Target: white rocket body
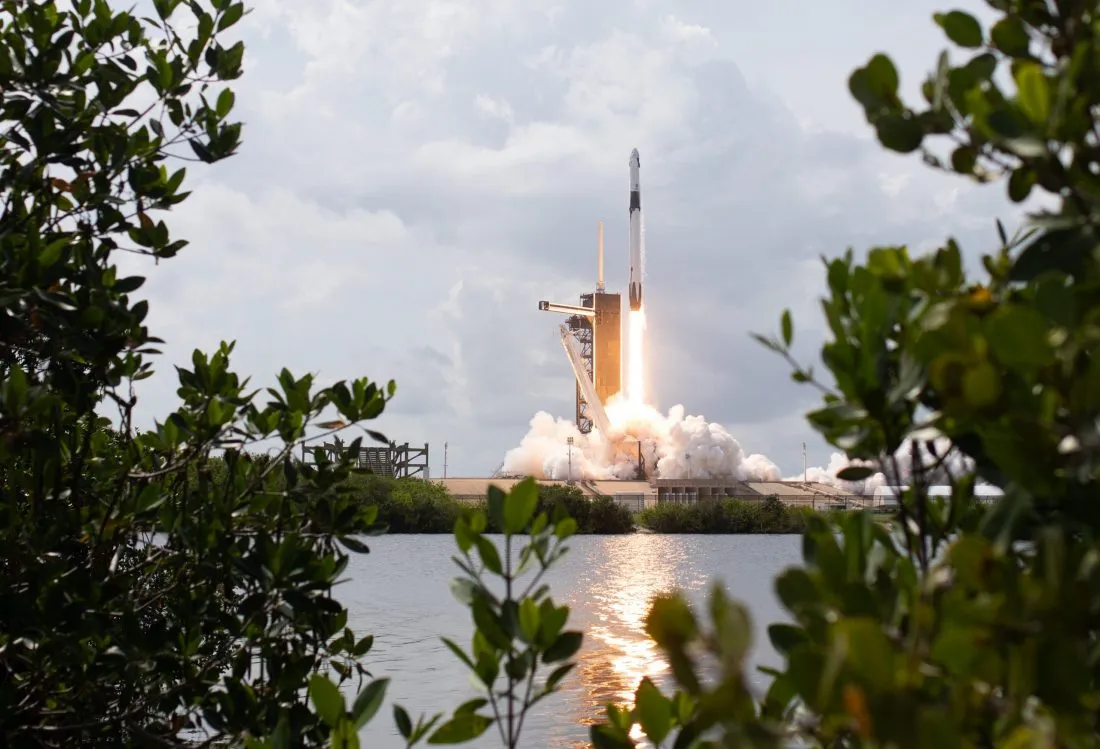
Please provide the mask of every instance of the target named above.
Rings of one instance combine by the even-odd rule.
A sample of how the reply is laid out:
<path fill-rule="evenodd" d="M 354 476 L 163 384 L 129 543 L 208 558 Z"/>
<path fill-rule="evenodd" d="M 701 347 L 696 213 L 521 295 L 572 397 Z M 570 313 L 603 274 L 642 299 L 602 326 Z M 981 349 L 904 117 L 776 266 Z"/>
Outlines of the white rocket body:
<path fill-rule="evenodd" d="M 643 254 L 642 214 L 640 192 L 640 157 L 637 149 L 633 149 L 630 158 L 629 231 L 629 274 L 628 281 L 629 309 L 634 311 L 642 309 Z"/>

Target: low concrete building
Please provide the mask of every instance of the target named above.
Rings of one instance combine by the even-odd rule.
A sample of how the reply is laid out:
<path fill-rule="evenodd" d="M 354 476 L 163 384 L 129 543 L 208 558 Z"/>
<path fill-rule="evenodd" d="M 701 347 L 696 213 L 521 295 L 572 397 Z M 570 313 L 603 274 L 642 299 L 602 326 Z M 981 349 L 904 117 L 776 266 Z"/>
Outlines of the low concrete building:
<path fill-rule="evenodd" d="M 657 499 L 656 490 L 646 481 L 605 481 L 577 480 L 573 485 L 585 495 L 591 497 L 602 495 L 610 497 L 629 507 L 636 512 L 655 503 Z M 494 485 L 505 491 L 509 491 L 521 479 L 515 478 L 448 478 L 437 481 L 457 500 L 469 503 L 478 503 L 486 500 L 489 485 Z M 561 486 L 568 485 L 566 481 L 542 480 L 540 484 Z"/>
<path fill-rule="evenodd" d="M 847 495 L 831 485 L 813 482 L 742 482 L 726 479 L 657 479 L 653 481 L 579 480 L 572 484 L 587 496 L 605 495 L 637 512 L 661 502 L 694 503 L 700 501 L 729 498 L 747 501 L 761 501 L 773 495 L 790 506 L 804 506 L 819 509 L 837 509 L 868 506 L 872 505 L 872 498 Z M 519 478 L 449 478 L 438 481 L 458 500 L 471 503 L 484 502 L 489 486 L 494 484 L 506 492 L 521 479 Z M 545 485 L 567 485 L 565 481 L 545 480 L 539 482 Z"/>

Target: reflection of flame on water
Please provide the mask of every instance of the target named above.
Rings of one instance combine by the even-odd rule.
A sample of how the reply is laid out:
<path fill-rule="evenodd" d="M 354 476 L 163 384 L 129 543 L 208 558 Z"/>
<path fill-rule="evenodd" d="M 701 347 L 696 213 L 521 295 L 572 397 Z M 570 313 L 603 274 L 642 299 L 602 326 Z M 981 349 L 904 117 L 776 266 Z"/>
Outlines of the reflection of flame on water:
<path fill-rule="evenodd" d="M 616 702 L 631 704 L 637 686 L 645 675 L 654 678 L 668 669 L 654 642 L 645 633 L 645 618 L 652 596 L 661 591 L 647 587 L 634 585 L 624 589 L 612 600 L 604 599 L 610 612 L 601 616 L 601 623 L 589 628 L 589 637 L 603 645 L 602 649 L 610 658 L 608 665 L 616 678 L 616 686 L 622 688 L 614 696 Z"/>
<path fill-rule="evenodd" d="M 605 706 L 610 702 L 629 708 L 633 707 L 635 691 L 644 677 L 648 677 L 665 690 L 668 666 L 656 645 L 645 632 L 645 618 L 653 597 L 676 586 L 685 587 L 684 582 L 674 580 L 673 569 L 691 566 L 691 559 L 683 559 L 683 547 L 671 547 L 660 536 L 636 536 L 631 544 L 607 544 L 604 564 L 586 581 L 601 586 L 589 591 L 596 619 L 584 622 L 586 644 L 579 656 L 578 679 L 585 693 L 582 723 L 589 724 L 602 720 Z M 632 738 L 642 739 L 641 730 L 636 726 Z"/>

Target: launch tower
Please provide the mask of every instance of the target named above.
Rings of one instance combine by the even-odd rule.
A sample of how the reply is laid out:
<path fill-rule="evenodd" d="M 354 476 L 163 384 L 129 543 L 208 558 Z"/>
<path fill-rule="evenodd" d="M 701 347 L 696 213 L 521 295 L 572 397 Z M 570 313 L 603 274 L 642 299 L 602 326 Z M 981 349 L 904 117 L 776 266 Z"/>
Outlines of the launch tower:
<path fill-rule="evenodd" d="M 539 310 L 568 314 L 566 321 L 561 327 L 562 341 L 576 377 L 576 423 L 581 433 L 588 433 L 595 426 L 606 432 L 607 427 L 604 409 L 609 399 L 621 391 L 622 345 L 622 303 L 620 294 L 606 292 L 603 279 L 603 222 L 599 224 L 597 285 L 595 292 L 580 295 L 580 306 L 539 301 Z"/>

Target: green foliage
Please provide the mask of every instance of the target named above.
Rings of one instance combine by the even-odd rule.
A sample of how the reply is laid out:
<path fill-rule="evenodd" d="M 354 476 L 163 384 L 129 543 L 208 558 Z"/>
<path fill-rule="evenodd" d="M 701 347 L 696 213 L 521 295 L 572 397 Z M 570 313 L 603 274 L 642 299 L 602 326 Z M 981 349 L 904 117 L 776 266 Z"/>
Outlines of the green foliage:
<path fill-rule="evenodd" d="M 459 706 L 448 720 L 441 715 L 419 720 L 415 728 L 404 709 L 395 709 L 397 728 L 410 747 L 426 735 L 428 744 L 456 744 L 472 740 L 496 725 L 503 746 L 516 748 L 526 716 L 532 707 L 557 690 L 561 681 L 576 665 L 572 659 L 582 644 L 582 633 L 565 629 L 569 612 L 568 606 L 555 604 L 541 580 L 553 564 L 567 552 L 566 540 L 576 532 L 576 522 L 560 508 L 551 516 L 538 510 L 538 485 L 530 478 L 517 483 L 507 495 L 495 486 L 490 488 L 487 506 L 455 521 L 454 535 L 460 554 L 453 559 L 463 574 L 452 582 L 453 595 L 470 610 L 475 631 L 468 651 L 446 638 L 444 643 L 470 670 L 484 694 Z M 499 546 L 486 536 L 490 522 L 503 530 L 503 541 Z"/>
<path fill-rule="evenodd" d="M 240 76 L 244 44 L 222 45 L 218 37 L 242 18 L 245 6 L 232 0 L 154 0 L 149 17 L 114 10 L 105 0 L 76 0 L 60 8 L 54 2 L 6 3 L 0 18 L 0 93 L 2 100 L 0 254 L 0 692 L 0 746 L 212 746 L 270 747 L 307 746 L 358 747 L 358 731 L 378 713 L 389 681 L 372 678 L 363 663 L 374 638 L 355 634 L 334 592 L 351 554 L 369 551 L 362 538 L 385 530 L 370 499 L 382 492 L 393 509 L 444 508 L 464 553 L 470 605 L 479 630 L 472 653 L 512 747 L 528 707 L 555 688 L 580 644 L 580 634 L 564 630 L 569 609 L 554 605 L 543 588 L 521 592 L 512 587 L 528 567 L 537 568 L 536 581 L 560 554 L 577 524 L 560 512 L 549 525 L 530 482 L 491 500 L 488 513 L 507 531 L 503 558 L 483 536 L 485 513 L 460 521 L 453 500 L 432 483 L 394 482 L 378 488 L 351 473 L 360 438 L 334 459 L 308 465 L 294 458 L 311 434 L 323 437 L 380 416 L 396 389 L 360 379 L 319 387 L 312 378 L 282 370 L 263 396 L 229 366 L 234 344 L 224 343 L 212 354 L 194 351 L 189 367 L 177 367 L 180 406 L 145 433 L 133 430 L 134 383 L 152 375 L 157 340 L 144 324 L 149 304 L 131 299 L 145 278 L 119 276 L 116 252 L 168 260 L 185 247 L 160 217 L 187 198 L 180 160 L 214 163 L 235 153 L 242 125 L 230 120 L 235 94 L 224 83 Z M 469 702 L 429 738 L 437 744 L 473 737 L 490 724 Z M 398 727 L 412 741 L 429 732 L 397 707 Z M 516 535 L 530 529 L 531 540 L 515 566 L 510 548 Z M 484 586 L 488 573 L 504 578 L 503 598 Z M 548 663 L 553 670 L 532 694 L 535 672 Z M 248 451 L 258 442 L 278 446 L 265 456 Z M 509 688 L 493 692 L 501 665 Z M 407 523 L 428 521 L 394 511 L 392 517 Z M 468 556 L 475 543 L 489 571 Z"/>
<path fill-rule="evenodd" d="M 378 510 L 378 521 L 386 524 L 390 533 L 452 533 L 456 520 L 469 508 L 453 498 L 441 484 L 417 478 L 406 478 L 396 479 L 368 474 L 356 474 L 350 479 L 355 495 L 363 504 L 376 506 Z"/>
<path fill-rule="evenodd" d="M 545 484 L 538 487 L 538 498 L 537 511 L 552 516 L 562 513 L 574 519 L 577 525 L 577 534 L 624 534 L 634 531 L 634 518 L 629 509 L 619 504 L 609 497 L 601 495 L 587 496 L 576 486 Z M 493 528 L 491 519 L 489 528 Z"/>
<path fill-rule="evenodd" d="M 982 180 L 1005 178 L 1010 199 L 1021 201 L 1038 187 L 1057 208 L 1030 217 L 1027 229 L 1011 239 L 998 222 L 998 250 L 982 258 L 983 278 L 968 279 L 961 250 L 952 239 L 930 255 L 914 256 L 904 246 L 874 247 L 861 265 L 851 254 L 825 262 L 829 289 L 823 304 L 830 335 L 821 352 L 832 382 L 824 383 L 790 354 L 795 325 L 784 312 L 778 337 L 757 337 L 794 366 L 793 379 L 817 386 L 825 402 L 807 416 L 812 426 L 851 457 L 870 461 L 904 492 L 892 530 L 863 513 L 807 518 L 802 564 L 779 575 L 775 589 L 791 620 L 768 628 L 769 639 L 783 661 L 763 695 L 751 692 L 744 659 L 752 633 L 747 612 L 716 587 L 706 613 L 693 611 L 679 594 L 654 600 L 646 626 L 671 663 L 675 686 L 668 698 L 643 681 L 632 708 L 609 707 L 606 721 L 591 730 L 597 747 L 633 746 L 629 730 L 637 723 L 652 741 L 679 747 L 1070 747 L 1099 745 L 1100 668 L 1096 655 L 1100 544 L 1100 419 L 1100 188 L 1100 10 L 1095 3 L 989 1 L 998 18 L 988 29 L 961 10 L 935 16 L 950 41 L 974 53 L 956 66 L 945 52 L 923 90 L 928 106 L 918 111 L 901 103 L 897 68 L 881 53 L 851 75 L 850 88 L 885 147 L 902 153 L 921 150 L 928 163 Z M 972 490 L 978 479 L 1003 487 L 1004 497 L 986 510 L 977 508 Z M 947 167 L 929 145 L 938 137 L 954 146 Z M 947 481 L 953 490 L 946 501 L 929 497 L 929 486 Z M 856 480 L 868 469 L 852 467 L 844 476 Z"/>
<path fill-rule="evenodd" d="M 761 501 L 747 501 L 734 499 L 706 500 L 690 503 L 662 502 L 639 513 L 638 522 L 644 527 L 658 533 L 717 534 L 788 534 L 801 532 L 806 526 L 807 518 L 815 514 L 812 508 L 789 508 L 775 497 L 768 497 Z"/>
<path fill-rule="evenodd" d="M 451 533 L 458 518 L 473 511 L 486 509 L 485 505 L 473 506 L 455 500 L 442 484 L 415 478 L 393 479 L 360 473 L 352 478 L 352 485 L 364 502 L 378 507 L 378 521 L 386 523 L 390 533 Z M 633 518 L 629 510 L 605 496 L 588 497 L 576 487 L 538 484 L 536 511 L 552 516 L 562 511 L 577 523 L 577 534 L 619 534 L 632 532 L 634 528 Z M 504 530 L 490 515 L 486 532 L 500 534 Z"/>
<path fill-rule="evenodd" d="M 362 379 L 323 387 L 283 369 L 263 400 L 230 366 L 231 343 L 210 354 L 194 351 L 189 367 L 178 368 L 180 406 L 146 433 L 133 433 L 133 383 L 150 375 L 158 341 L 144 324 L 149 305 L 130 296 L 144 284 L 141 276 L 119 277 L 118 251 L 167 260 L 184 247 L 159 216 L 187 198 L 180 160 L 216 162 L 236 152 L 241 126 L 229 119 L 235 98 L 224 83 L 239 77 L 244 44 L 222 45 L 218 37 L 244 15 L 241 2 L 156 0 L 147 18 L 115 10 L 106 1 L 77 0 L 60 8 L 54 2 L 8 3 L 0 17 L 0 91 L 2 95 L 0 266 L 0 699 L 0 743 L 5 746 L 176 745 L 184 735 L 208 732 L 210 741 L 257 746 L 345 741 L 376 709 L 386 682 L 371 680 L 361 661 L 373 642 L 347 628 L 347 611 L 331 594 L 351 551 L 366 552 L 361 535 L 381 532 L 374 510 L 348 494 L 348 460 L 308 467 L 293 460 L 294 450 L 326 411 L 350 425 L 379 416 L 395 389 Z M 344 682 L 354 677 L 368 680 L 349 713 L 334 700 L 328 671 Z M 273 457 L 257 460 L 244 450 L 261 439 L 281 445 Z M 115 424 L 102 416 L 114 406 L 119 414 Z"/>

